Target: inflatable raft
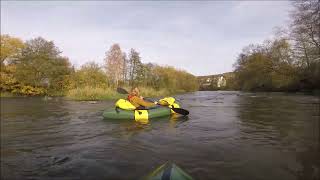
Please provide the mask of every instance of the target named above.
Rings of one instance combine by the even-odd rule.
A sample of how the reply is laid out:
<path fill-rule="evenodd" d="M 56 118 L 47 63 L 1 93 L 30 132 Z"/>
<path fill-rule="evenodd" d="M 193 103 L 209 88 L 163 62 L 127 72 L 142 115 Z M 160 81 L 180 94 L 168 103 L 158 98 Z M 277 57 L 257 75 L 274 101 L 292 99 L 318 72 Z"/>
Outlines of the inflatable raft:
<path fill-rule="evenodd" d="M 159 106 L 153 109 L 143 110 L 126 110 L 118 108 L 115 109 L 115 108 L 107 110 L 103 112 L 103 117 L 109 119 L 117 119 L 122 120 L 120 119 L 135 120 L 141 120 L 154 118 L 168 116 L 171 114 L 171 108 Z"/>
<path fill-rule="evenodd" d="M 129 101 L 122 99 L 120 99 L 115 103 L 115 107 L 113 108 L 108 109 L 103 112 L 103 117 L 106 119 L 115 119 L 119 120 L 123 119 L 130 120 L 147 120 L 149 119 L 161 117 L 168 116 L 171 114 L 176 113 L 170 109 L 173 108 L 180 108 L 179 104 L 175 103 L 175 99 L 171 97 L 161 99 L 158 101 L 159 105 L 158 106 L 143 110 L 139 110 L 134 107 Z"/>

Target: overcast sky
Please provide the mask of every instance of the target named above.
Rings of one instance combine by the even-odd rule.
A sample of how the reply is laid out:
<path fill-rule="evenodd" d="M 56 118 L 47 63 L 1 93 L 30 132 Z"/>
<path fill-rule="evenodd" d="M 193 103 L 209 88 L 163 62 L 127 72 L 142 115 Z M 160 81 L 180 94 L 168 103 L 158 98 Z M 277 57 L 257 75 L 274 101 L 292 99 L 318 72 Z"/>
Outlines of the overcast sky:
<path fill-rule="evenodd" d="M 40 36 L 48 40 L 53 40 L 65 56 L 69 57 L 70 61 L 77 66 L 89 61 L 95 61 L 102 64 L 105 53 L 113 43 L 119 43 L 123 51 L 129 52 L 130 48 L 136 49 L 140 54 L 144 63 L 151 62 L 163 65 L 169 65 L 186 70 L 196 75 L 207 75 L 233 71 L 232 66 L 243 47 L 251 43 L 260 43 L 274 33 L 276 26 L 285 26 L 288 22 L 288 12 L 291 7 L 291 3 L 287 1 L 220 1 L 188 2 L 176 1 L 170 2 L 162 1 L 152 2 L 148 1 L 132 2 L 126 1 L 122 2 L 100 1 L 93 2 L 79 1 L 72 2 L 62 1 L 27 2 L 19 1 L 13 2 L 1 1 L 1 34 L 8 34 L 26 40 Z"/>

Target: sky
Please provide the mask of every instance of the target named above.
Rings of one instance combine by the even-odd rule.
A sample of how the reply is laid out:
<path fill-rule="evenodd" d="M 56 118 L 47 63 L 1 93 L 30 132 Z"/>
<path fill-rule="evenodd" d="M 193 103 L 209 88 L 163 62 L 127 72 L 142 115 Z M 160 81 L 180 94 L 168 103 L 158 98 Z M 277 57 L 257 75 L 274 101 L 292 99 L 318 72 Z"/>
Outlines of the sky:
<path fill-rule="evenodd" d="M 109 50 L 112 44 L 118 43 L 123 51 L 128 53 L 132 47 L 139 52 L 143 63 L 155 63 L 161 65 L 169 65 L 189 72 L 195 75 L 209 75 L 233 71 L 233 65 L 244 47 L 252 43 L 261 43 L 268 38 L 272 38 L 276 27 L 288 25 L 289 17 L 289 11 L 292 7 L 290 1 L 203 1 L 199 2 L 191 1 L 158 1 L 154 2 L 148 1 L 123 1 L 119 2 L 103 1 L 1 1 L 1 34 L 7 34 L 27 40 L 41 36 L 46 39 L 54 42 L 61 51 L 63 56 L 67 56 L 74 65 L 78 67 L 87 62 L 94 61 L 100 64 L 104 62 L 105 52 Z"/>

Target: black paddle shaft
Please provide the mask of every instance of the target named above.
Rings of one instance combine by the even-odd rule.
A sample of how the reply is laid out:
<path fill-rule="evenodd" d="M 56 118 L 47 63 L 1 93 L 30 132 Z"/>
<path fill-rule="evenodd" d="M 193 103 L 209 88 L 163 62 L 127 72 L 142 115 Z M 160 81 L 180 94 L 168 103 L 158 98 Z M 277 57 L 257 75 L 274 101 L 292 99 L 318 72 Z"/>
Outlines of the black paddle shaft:
<path fill-rule="evenodd" d="M 122 88 L 118 87 L 117 90 L 118 93 L 123 94 L 129 94 L 129 92 Z"/>

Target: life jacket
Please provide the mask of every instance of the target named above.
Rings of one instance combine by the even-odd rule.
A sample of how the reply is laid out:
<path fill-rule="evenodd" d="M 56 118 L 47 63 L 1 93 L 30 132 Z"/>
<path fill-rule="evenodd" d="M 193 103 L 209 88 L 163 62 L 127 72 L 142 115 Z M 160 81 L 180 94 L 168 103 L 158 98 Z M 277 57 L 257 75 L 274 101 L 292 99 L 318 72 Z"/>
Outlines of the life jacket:
<path fill-rule="evenodd" d="M 129 94 L 127 98 L 130 102 L 132 100 L 130 99 L 134 97 L 134 95 L 131 95 Z"/>
<path fill-rule="evenodd" d="M 134 110 L 137 108 L 127 100 L 123 99 L 119 99 L 115 104 L 116 107 L 121 109 L 128 110 Z"/>

